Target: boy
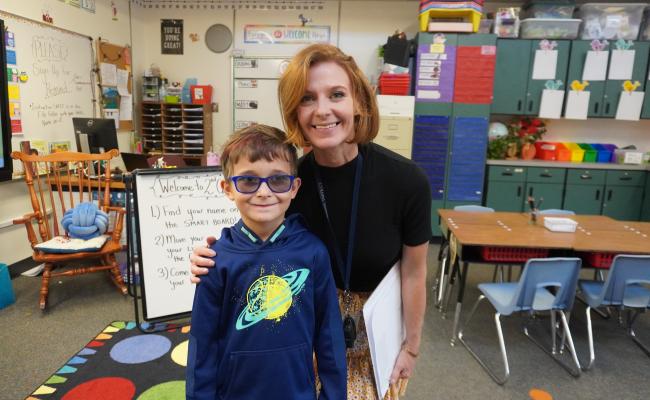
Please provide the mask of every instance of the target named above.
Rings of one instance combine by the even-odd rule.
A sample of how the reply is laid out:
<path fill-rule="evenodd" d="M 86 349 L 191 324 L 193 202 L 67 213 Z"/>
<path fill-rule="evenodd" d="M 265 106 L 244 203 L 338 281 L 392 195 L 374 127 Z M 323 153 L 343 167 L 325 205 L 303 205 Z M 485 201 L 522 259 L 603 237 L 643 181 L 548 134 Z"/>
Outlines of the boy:
<path fill-rule="evenodd" d="M 278 129 L 263 125 L 254 125 L 234 133 L 224 147 L 221 157 L 224 176 L 221 186 L 224 192 L 240 211 L 241 218 L 233 227 L 223 229 L 221 237 L 211 248 L 216 252 L 215 265 L 197 287 L 193 306 L 188 356 L 186 389 L 187 399 L 306 400 L 316 399 L 313 352 L 316 356 L 321 386 L 320 399 L 337 400 L 346 399 L 346 365 L 342 323 L 328 253 L 323 243 L 304 228 L 299 215 L 292 215 L 285 219 L 285 213 L 300 186 L 300 178 L 295 178 L 297 157 L 295 148 L 286 142 L 286 135 Z"/>

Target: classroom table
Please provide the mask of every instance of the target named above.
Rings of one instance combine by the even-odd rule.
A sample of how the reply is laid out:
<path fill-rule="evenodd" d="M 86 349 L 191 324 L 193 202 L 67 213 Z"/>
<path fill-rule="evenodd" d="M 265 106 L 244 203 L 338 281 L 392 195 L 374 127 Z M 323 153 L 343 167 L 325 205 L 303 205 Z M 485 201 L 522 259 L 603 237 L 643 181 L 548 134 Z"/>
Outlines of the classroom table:
<path fill-rule="evenodd" d="M 544 227 L 544 220 L 547 216 L 539 215 L 536 222 L 532 222 L 530 213 L 492 212 L 487 213 L 459 211 L 439 209 L 440 225 L 446 242 L 440 245 L 445 246 L 453 235 L 457 256 L 453 264 L 450 277 L 452 283 L 458 276 L 459 284 L 452 334 L 451 344 L 455 345 L 469 263 L 475 261 L 486 263 L 478 257 L 477 250 L 483 247 L 501 247 L 557 250 L 569 255 L 575 252 L 596 252 L 619 253 L 650 254 L 650 223 L 619 221 L 600 215 L 561 215 L 579 223 L 575 232 L 552 232 Z"/>

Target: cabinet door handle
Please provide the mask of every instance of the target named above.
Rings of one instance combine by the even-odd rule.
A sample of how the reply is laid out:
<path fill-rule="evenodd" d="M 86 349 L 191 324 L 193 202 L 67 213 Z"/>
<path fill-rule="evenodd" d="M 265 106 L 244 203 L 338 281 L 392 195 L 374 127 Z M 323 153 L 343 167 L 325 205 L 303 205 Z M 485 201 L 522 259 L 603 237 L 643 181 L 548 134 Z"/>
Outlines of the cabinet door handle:
<path fill-rule="evenodd" d="M 533 106 L 533 100 L 530 100 L 528 103 L 528 111 L 531 112 L 532 112 Z"/>
<path fill-rule="evenodd" d="M 529 196 L 532 196 L 533 194 L 533 187 L 530 187 L 529 190 Z"/>
<path fill-rule="evenodd" d="M 607 201 L 610 201 L 612 197 L 612 190 L 610 190 L 612 189 L 608 190 Z"/>
<path fill-rule="evenodd" d="M 610 103 L 608 102 L 606 103 L 605 104 L 605 114 L 609 114 L 610 107 Z"/>
<path fill-rule="evenodd" d="M 552 174 L 548 173 L 542 173 L 541 172 L 540 177 L 547 178 L 552 178 L 553 176 Z"/>
<path fill-rule="evenodd" d="M 600 189 L 597 189 L 596 193 L 595 200 L 599 200 L 600 198 Z"/>
<path fill-rule="evenodd" d="M 517 111 L 521 111 L 522 109 L 522 100 L 518 100 L 517 107 Z"/>
<path fill-rule="evenodd" d="M 584 180 L 588 180 L 592 179 L 592 176 L 588 174 L 583 174 L 579 177 Z"/>
<path fill-rule="evenodd" d="M 510 171 L 505 171 L 501 173 L 503 177 L 504 176 L 513 176 L 513 173 Z"/>
<path fill-rule="evenodd" d="M 624 177 L 620 177 L 619 180 L 624 181 L 628 181 L 632 180 L 632 177 L 630 176 L 622 176 Z"/>
<path fill-rule="evenodd" d="M 517 197 L 521 197 L 522 188 L 523 187 L 519 186 L 517 188 Z"/>
<path fill-rule="evenodd" d="M 598 114 L 599 107 L 599 103 L 597 102 L 595 102 L 594 105 L 594 113 L 597 114 Z"/>

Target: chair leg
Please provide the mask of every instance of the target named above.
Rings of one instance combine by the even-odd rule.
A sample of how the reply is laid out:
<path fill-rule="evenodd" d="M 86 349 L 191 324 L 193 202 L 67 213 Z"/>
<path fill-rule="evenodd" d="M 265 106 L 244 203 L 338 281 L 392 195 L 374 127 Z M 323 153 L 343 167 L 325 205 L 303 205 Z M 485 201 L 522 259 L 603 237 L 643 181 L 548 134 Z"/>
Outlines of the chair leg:
<path fill-rule="evenodd" d="M 107 265 L 111 265 L 110 273 L 111 279 L 118 289 L 123 295 L 127 295 L 127 289 L 119 270 L 119 267 L 115 256 L 112 254 L 105 257 L 104 261 Z"/>
<path fill-rule="evenodd" d="M 527 324 L 524 327 L 524 334 L 534 343 L 547 354 L 566 370 L 574 377 L 579 377 L 581 372 L 580 364 L 579 363 L 566 317 L 563 311 L 559 310 L 558 311 L 561 317 L 563 327 L 566 333 L 570 352 L 574 363 L 577 367 L 577 370 L 572 368 L 561 361 L 556 352 L 550 351 L 529 333 Z M 553 342 L 555 342 L 555 324 L 553 324 L 552 332 L 553 338 Z M 552 318 L 553 320 L 553 311 L 551 311 Z"/>
<path fill-rule="evenodd" d="M 595 353 L 594 346 L 593 333 L 591 317 L 590 310 L 591 312 L 591 307 L 587 305 L 586 309 L 587 329 L 588 333 L 589 355 L 589 362 L 587 366 L 583 368 L 586 371 L 590 370 L 593 366 L 595 361 Z"/>
<path fill-rule="evenodd" d="M 40 291 L 39 306 L 41 310 L 45 310 L 47 303 L 48 296 L 49 290 L 49 283 L 51 276 L 51 271 L 54 266 L 50 263 L 44 263 L 44 268 L 42 274 L 42 278 Z"/>
<path fill-rule="evenodd" d="M 460 342 L 468 351 L 479 364 L 497 384 L 501 385 L 505 384 L 509 377 L 510 373 L 506 350 L 499 313 L 495 313 L 495 322 L 501 353 L 502 359 L 504 366 L 504 376 L 500 377 L 483 361 L 467 342 L 464 338 L 463 330 L 468 325 L 478 306 L 485 296 L 481 294 L 472 308 L 464 325 L 460 327 L 458 334 L 458 339 Z"/>
<path fill-rule="evenodd" d="M 444 250 L 443 248 L 440 253 L 438 270 L 436 273 L 437 278 L 434 284 L 434 305 L 439 308 L 443 308 L 442 307 L 443 298 L 447 282 L 448 269 L 449 257 L 448 247 L 446 245 Z"/>
<path fill-rule="evenodd" d="M 644 343 L 640 341 L 633 329 L 633 325 L 639 315 L 640 315 L 641 311 L 637 309 L 638 310 L 634 310 L 634 314 L 628 314 L 628 318 L 627 333 L 632 339 L 641 349 L 646 355 L 646 356 L 650 357 L 650 349 Z M 632 309 L 628 312 L 632 313 Z"/>

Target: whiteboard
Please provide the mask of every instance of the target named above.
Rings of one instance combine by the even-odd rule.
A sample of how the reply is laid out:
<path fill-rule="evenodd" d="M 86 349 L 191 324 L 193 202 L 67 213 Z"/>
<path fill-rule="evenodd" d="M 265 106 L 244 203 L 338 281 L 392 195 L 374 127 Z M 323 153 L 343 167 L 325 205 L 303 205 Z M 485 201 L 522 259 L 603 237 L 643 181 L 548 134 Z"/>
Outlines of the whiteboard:
<path fill-rule="evenodd" d="M 134 174 L 134 197 L 136 221 L 135 229 L 139 256 L 139 269 L 143 308 L 143 316 L 145 320 L 167 319 L 176 318 L 191 312 L 195 287 L 190 281 L 190 263 L 189 258 L 195 245 L 204 243 L 207 236 L 219 237 L 223 228 L 233 226 L 239 219 L 239 213 L 234 203 L 229 200 L 220 188 L 223 175 L 218 168 L 186 168 L 182 169 L 163 169 L 137 170 Z"/>
<path fill-rule="evenodd" d="M 7 49 L 15 52 L 16 63 L 7 65 L 8 68 L 14 68 L 28 77 L 26 82 L 7 82 L 18 87 L 19 97 L 9 102 L 19 103 L 22 134 L 12 134 L 12 148 L 16 151 L 20 150 L 19 142 L 24 140 L 69 141 L 72 150 L 76 150 L 75 137 L 72 124 L 72 117 L 94 117 L 94 83 L 92 38 L 8 13 L 0 12 L 0 19 L 4 20 L 5 26 L 14 36 L 14 47 Z M 19 162 L 14 161 L 14 172 L 23 170 Z"/>

